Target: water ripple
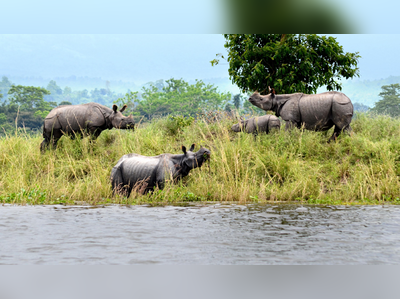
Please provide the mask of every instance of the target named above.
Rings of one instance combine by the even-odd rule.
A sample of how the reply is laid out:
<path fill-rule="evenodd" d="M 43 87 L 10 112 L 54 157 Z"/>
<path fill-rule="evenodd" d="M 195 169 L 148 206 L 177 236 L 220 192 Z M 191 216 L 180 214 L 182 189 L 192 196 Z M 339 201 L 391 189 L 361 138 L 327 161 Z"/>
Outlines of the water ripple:
<path fill-rule="evenodd" d="M 172 206 L 162 207 L 136 206 L 16 206 L 6 205 L 0 207 L 0 264 L 400 264 L 400 208 L 396 206 L 311 206 L 285 205 L 217 205 Z"/>

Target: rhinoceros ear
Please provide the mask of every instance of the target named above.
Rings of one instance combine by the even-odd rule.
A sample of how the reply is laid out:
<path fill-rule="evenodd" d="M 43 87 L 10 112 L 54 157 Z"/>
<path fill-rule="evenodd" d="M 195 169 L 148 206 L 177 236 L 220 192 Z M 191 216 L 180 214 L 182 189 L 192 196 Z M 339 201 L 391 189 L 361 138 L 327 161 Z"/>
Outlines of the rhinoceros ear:
<path fill-rule="evenodd" d="M 181 148 L 184 154 L 186 155 L 186 147 L 182 145 Z"/>
<path fill-rule="evenodd" d="M 272 97 L 274 97 L 276 93 L 274 88 L 270 88 L 270 86 L 268 86 L 269 90 L 270 93 Z"/>
<path fill-rule="evenodd" d="M 195 147 L 195 144 L 192 144 L 189 150 L 189 151 L 193 151 Z"/>
<path fill-rule="evenodd" d="M 126 103 L 120 110 L 121 114 L 124 110 L 125 112 L 125 110 L 127 107 Z"/>
<path fill-rule="evenodd" d="M 118 108 L 117 105 L 114 104 L 112 107 L 113 111 L 116 112 Z"/>

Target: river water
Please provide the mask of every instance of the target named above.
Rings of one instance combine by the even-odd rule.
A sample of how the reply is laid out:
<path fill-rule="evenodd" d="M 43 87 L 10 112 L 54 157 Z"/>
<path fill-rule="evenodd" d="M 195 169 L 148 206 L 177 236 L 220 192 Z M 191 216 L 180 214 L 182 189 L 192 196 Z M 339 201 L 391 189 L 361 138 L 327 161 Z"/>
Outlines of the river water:
<path fill-rule="evenodd" d="M 143 206 L 121 206 L 117 205 L 96 207 L 86 206 L 18 206 L 8 205 L 0 206 L 0 264 L 120 264 L 259 264 L 400 264 L 400 206 L 310 206 L 288 205 L 200 205 L 155 207 Z"/>

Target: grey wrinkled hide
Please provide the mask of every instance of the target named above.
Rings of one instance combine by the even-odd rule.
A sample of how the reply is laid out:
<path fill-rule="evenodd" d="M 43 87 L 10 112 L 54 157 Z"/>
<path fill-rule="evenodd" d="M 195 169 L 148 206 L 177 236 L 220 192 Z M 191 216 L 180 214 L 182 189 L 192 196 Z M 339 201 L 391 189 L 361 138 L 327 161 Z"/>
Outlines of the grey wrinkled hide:
<path fill-rule="evenodd" d="M 201 166 L 210 157 L 210 151 L 202 146 L 198 152 L 194 152 L 194 143 L 188 151 L 182 145 L 183 154 L 169 154 L 167 153 L 156 156 L 144 156 L 134 153 L 128 154 L 123 156 L 112 169 L 110 177 L 113 191 L 123 195 L 129 196 L 132 190 L 142 193 L 146 193 L 152 190 L 156 187 L 163 190 L 166 180 L 171 180 L 176 181 L 188 175 L 191 170 Z"/>
<path fill-rule="evenodd" d="M 262 132 L 269 133 L 271 129 L 280 129 L 280 119 L 273 115 L 265 115 L 258 117 L 254 117 L 247 120 L 242 120 L 237 124 L 233 125 L 231 128 L 234 132 L 238 132 L 243 131 L 247 133 L 260 133 Z"/>
<path fill-rule="evenodd" d="M 44 140 L 41 145 L 41 150 L 46 150 L 51 140 L 54 148 L 55 148 L 59 139 L 65 134 L 69 134 L 74 139 L 76 133 L 80 133 L 82 137 L 86 134 L 91 134 L 93 138 L 97 138 L 103 130 L 115 128 L 124 129 L 134 129 L 134 122 L 132 118 L 123 116 L 122 113 L 125 109 L 126 105 L 119 111 L 117 110 L 117 106 L 113 104 L 113 110 L 107 107 L 96 103 L 86 103 L 88 104 L 74 105 L 65 105 L 57 107 L 50 111 L 47 117 L 45 118 L 43 128 L 43 134 Z"/>
<path fill-rule="evenodd" d="M 252 104 L 266 111 L 274 111 L 276 116 L 281 118 L 286 121 L 286 129 L 290 128 L 294 126 L 299 128 L 304 125 L 305 129 L 317 131 L 325 131 L 335 126 L 333 135 L 329 140 L 333 140 L 340 134 L 342 130 L 351 131 L 350 123 L 353 115 L 353 106 L 350 100 L 344 93 L 332 91 L 319 94 L 308 94 L 298 93 L 277 95 L 273 92 L 267 95 L 260 95 L 257 91 L 248 99 Z"/>

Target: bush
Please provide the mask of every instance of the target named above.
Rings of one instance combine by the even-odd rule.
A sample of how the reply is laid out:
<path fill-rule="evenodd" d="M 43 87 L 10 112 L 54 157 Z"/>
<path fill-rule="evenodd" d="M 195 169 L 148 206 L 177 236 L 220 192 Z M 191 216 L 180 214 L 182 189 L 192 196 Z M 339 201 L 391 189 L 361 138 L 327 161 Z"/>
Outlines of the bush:
<path fill-rule="evenodd" d="M 194 122 L 194 118 L 193 117 L 175 116 L 169 116 L 165 124 L 165 128 L 168 134 L 173 135 L 175 135 L 183 130 L 183 128 L 190 126 Z"/>

